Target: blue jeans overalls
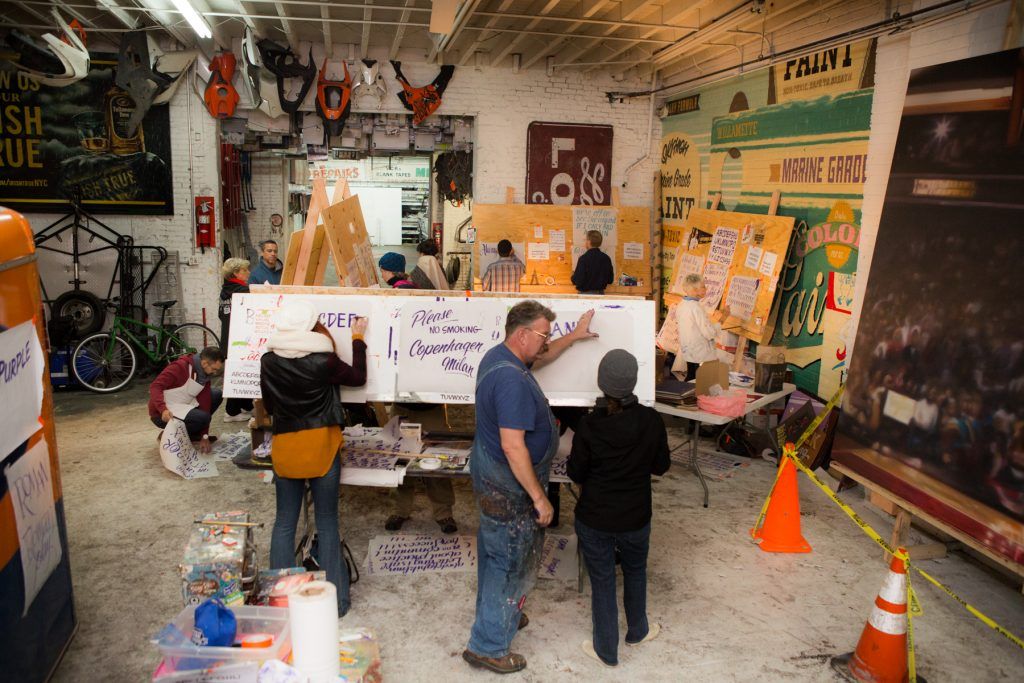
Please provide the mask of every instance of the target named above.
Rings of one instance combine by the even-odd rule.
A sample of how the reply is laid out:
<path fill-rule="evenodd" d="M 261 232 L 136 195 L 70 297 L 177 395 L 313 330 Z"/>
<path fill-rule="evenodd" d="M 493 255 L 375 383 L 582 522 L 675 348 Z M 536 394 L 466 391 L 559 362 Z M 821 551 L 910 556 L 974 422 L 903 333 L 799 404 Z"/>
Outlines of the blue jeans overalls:
<path fill-rule="evenodd" d="M 532 500 L 516 479 L 503 453 L 489 454 L 480 439 L 474 439 L 470 463 L 475 498 L 480 511 L 480 524 L 478 534 L 478 585 L 475 620 L 467 649 L 478 655 L 499 658 L 508 654 L 511 641 L 517 630 L 523 603 L 536 578 L 544 542 L 544 528 L 537 525 Z M 541 486 L 545 491 L 548 484 L 550 465 L 558 445 L 558 432 L 553 415 L 548 407 L 551 441 L 542 460 L 533 466 Z M 547 400 L 531 373 L 510 361 L 500 361 L 479 376 L 476 383 L 477 387 L 488 374 L 502 367 L 512 367 L 522 371 L 541 402 L 547 406 Z"/>

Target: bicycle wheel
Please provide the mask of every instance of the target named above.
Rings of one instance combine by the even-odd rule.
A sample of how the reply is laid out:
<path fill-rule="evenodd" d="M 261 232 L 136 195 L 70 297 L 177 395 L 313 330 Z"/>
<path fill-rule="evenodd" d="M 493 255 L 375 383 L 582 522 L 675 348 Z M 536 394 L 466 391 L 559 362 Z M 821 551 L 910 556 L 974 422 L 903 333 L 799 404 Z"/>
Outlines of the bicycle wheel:
<path fill-rule="evenodd" d="M 136 356 L 131 344 L 124 339 L 108 332 L 89 335 L 76 346 L 71 359 L 71 368 L 74 376 L 81 385 L 90 390 L 101 393 L 110 393 L 120 390 L 130 382 L 136 372 L 137 366 Z"/>
<path fill-rule="evenodd" d="M 209 328 L 199 323 L 185 323 L 176 327 L 166 339 L 163 351 L 168 361 L 173 360 L 184 354 L 196 354 L 208 346 L 220 346 L 218 336 Z"/>

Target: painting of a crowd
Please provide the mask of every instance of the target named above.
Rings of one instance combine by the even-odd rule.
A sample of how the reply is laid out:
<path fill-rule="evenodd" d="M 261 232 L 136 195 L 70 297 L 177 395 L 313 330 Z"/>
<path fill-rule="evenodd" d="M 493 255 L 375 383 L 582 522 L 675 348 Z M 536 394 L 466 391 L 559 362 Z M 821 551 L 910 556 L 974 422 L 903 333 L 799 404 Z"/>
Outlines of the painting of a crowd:
<path fill-rule="evenodd" d="M 902 119 L 849 374 L 840 430 L 868 447 L 892 457 L 1019 521 L 1024 519 L 1024 195 L 1018 181 L 1024 171 L 1024 145 L 1008 133 L 1009 111 L 984 111 L 906 115 Z M 926 84 L 933 89 L 937 80 L 933 72 Z"/>

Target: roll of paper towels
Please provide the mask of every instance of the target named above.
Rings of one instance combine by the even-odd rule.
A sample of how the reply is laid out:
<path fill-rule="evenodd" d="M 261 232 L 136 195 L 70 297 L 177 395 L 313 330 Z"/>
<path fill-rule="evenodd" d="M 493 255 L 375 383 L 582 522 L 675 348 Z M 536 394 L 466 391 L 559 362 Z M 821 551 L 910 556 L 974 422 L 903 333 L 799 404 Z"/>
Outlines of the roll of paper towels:
<path fill-rule="evenodd" d="M 310 683 L 324 683 L 336 681 L 340 671 L 337 598 L 335 585 L 326 581 L 312 581 L 289 595 L 289 611 L 291 624 L 293 659 L 294 666 L 307 676 Z"/>

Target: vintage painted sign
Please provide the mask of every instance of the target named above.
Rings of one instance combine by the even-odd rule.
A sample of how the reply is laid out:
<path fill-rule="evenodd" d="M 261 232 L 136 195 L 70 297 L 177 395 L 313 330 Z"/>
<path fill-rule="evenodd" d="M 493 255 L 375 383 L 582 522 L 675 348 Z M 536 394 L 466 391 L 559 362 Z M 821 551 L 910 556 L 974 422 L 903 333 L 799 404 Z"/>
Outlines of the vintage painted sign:
<path fill-rule="evenodd" d="M 527 159 L 526 204 L 595 205 L 609 204 L 611 200 L 611 177 L 613 126 L 604 125 L 531 122 L 527 134 Z"/>

